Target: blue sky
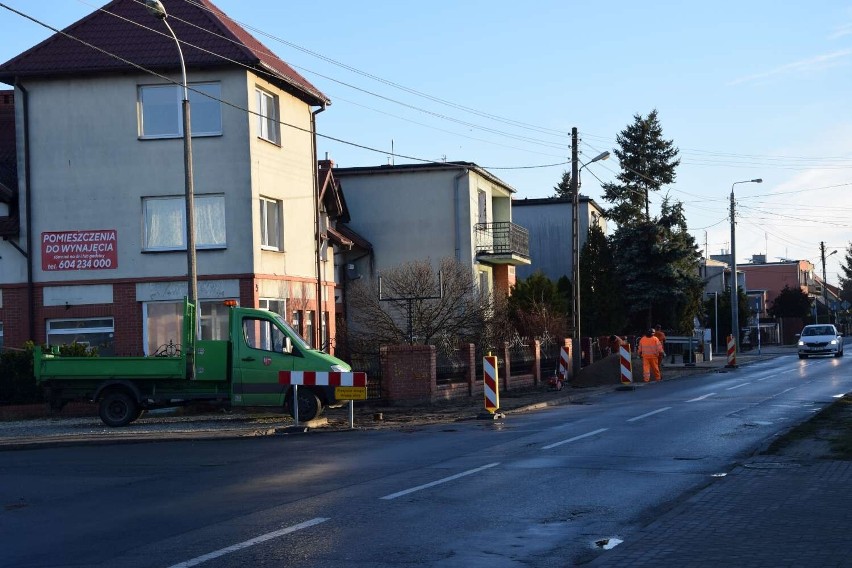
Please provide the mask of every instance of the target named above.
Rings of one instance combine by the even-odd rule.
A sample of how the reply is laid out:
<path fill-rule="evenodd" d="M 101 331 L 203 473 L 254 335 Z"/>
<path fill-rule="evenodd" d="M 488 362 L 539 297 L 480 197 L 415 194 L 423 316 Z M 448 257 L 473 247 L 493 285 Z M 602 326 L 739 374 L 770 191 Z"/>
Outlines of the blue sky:
<path fill-rule="evenodd" d="M 639 2 L 618 0 L 602 3 L 544 0 L 521 3 L 496 0 L 439 0 L 425 5 L 375 0 L 368 3 L 329 0 L 320 4 L 261 0 L 219 0 L 215 3 L 329 96 L 333 103 L 318 119 L 319 133 L 384 151 L 377 152 L 320 139 L 318 149 L 343 167 L 389 163 L 392 143 L 398 164 L 411 159 L 472 161 L 487 168 L 517 190 L 517 198 L 549 197 L 567 165 L 529 167 L 568 162 L 571 127 L 579 128 L 583 161 L 615 146 L 615 136 L 641 114 L 657 108 L 664 133 L 682 152 L 676 182 L 652 198 L 652 211 L 658 211 L 663 192 L 684 203 L 689 226 L 700 247 L 715 255 L 730 246 L 729 199 L 732 182 L 761 177 L 764 184 L 737 184 L 737 257 L 741 264 L 753 254 L 812 260 L 820 271 L 819 242 L 839 251 L 826 261 L 828 282 L 836 284 L 839 263 L 852 236 L 852 1 L 831 0 L 811 4 L 786 0 L 700 3 L 653 0 Z M 4 4 L 60 29 L 107 3 L 95 0 L 0 0 Z M 47 37 L 52 32 L 0 7 L 0 60 L 5 61 Z M 613 159 L 587 166 L 581 192 L 601 202 L 599 180 L 611 181 L 619 167 Z"/>

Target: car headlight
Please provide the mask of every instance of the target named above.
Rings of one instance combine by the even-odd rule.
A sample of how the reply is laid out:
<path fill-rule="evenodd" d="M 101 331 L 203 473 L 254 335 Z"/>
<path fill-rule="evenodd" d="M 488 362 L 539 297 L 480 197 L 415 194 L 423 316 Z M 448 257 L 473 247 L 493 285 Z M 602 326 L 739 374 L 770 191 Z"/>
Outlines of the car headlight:
<path fill-rule="evenodd" d="M 804 341 L 800 340 L 798 343 L 798 346 L 804 346 Z"/>
<path fill-rule="evenodd" d="M 833 345 L 837 345 L 838 343 L 837 339 L 832 339 L 834 340 L 831 340 L 830 344 Z"/>
<path fill-rule="evenodd" d="M 335 364 L 330 367 L 331 372 L 347 372 L 351 370 L 351 369 L 346 366 L 340 365 Z"/>

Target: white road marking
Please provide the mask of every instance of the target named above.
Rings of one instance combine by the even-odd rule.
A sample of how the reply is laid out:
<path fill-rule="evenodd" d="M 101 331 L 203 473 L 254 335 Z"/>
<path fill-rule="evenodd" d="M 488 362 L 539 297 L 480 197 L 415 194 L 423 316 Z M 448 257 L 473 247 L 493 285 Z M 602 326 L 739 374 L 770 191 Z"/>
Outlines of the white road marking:
<path fill-rule="evenodd" d="M 602 428 L 597 430 L 573 437 L 562 441 L 547 445 L 542 448 L 544 450 L 551 449 L 558 446 L 582 439 L 593 436 L 608 430 L 608 428 Z"/>
<path fill-rule="evenodd" d="M 798 371 L 798 369 L 793 369 L 789 370 L 776 373 L 772 375 L 758 379 L 756 380 L 758 381 L 762 381 L 776 377 L 776 376 Z"/>
<path fill-rule="evenodd" d="M 632 422 L 637 421 L 642 419 L 671 409 L 671 407 L 665 407 L 639 416 L 627 420 L 627 422 Z"/>
<path fill-rule="evenodd" d="M 692 399 L 685 401 L 687 402 L 693 402 L 700 401 L 715 395 L 717 393 L 711 393 Z"/>
<path fill-rule="evenodd" d="M 425 489 L 473 474 L 499 465 L 499 462 L 495 462 L 475 469 L 470 470 L 428 483 L 381 497 L 384 500 L 390 500 L 421 490 Z"/>
<path fill-rule="evenodd" d="M 740 388 L 746 386 L 750 384 L 751 383 L 747 382 L 725 389 L 728 390 L 732 390 Z"/>
<path fill-rule="evenodd" d="M 328 518 L 316 518 L 309 521 L 264 534 L 249 540 L 203 555 L 184 562 L 172 565 L 168 568 L 187 568 L 199 565 L 205 562 L 221 557 L 230 553 L 256 545 L 278 537 L 320 524 L 329 520 Z"/>

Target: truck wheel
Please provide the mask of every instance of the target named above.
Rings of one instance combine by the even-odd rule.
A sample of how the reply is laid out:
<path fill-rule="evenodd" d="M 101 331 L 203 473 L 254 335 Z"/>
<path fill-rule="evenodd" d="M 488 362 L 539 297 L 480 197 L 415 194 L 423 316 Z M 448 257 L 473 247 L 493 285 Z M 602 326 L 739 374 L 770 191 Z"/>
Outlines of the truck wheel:
<path fill-rule="evenodd" d="M 104 395 L 101 399 L 99 405 L 99 413 L 100 417 L 105 424 L 111 427 L 120 427 L 125 426 L 139 417 L 139 409 L 137 404 L 133 398 L 125 392 L 121 391 L 112 391 Z"/>
<path fill-rule="evenodd" d="M 322 403 L 316 394 L 306 389 L 299 389 L 298 398 L 299 421 L 310 421 L 320 416 L 323 410 Z M 294 408 L 291 400 L 290 409 L 290 415 L 295 418 Z"/>

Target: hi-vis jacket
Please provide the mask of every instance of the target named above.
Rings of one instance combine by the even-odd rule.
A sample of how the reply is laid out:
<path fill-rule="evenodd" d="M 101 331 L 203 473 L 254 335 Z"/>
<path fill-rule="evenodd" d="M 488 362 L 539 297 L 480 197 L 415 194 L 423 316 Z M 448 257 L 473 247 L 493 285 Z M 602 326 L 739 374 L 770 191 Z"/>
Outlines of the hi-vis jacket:
<path fill-rule="evenodd" d="M 654 336 L 649 337 L 643 336 L 639 342 L 638 352 L 640 356 L 647 357 L 657 357 L 664 353 L 662 344 L 658 338 Z"/>

